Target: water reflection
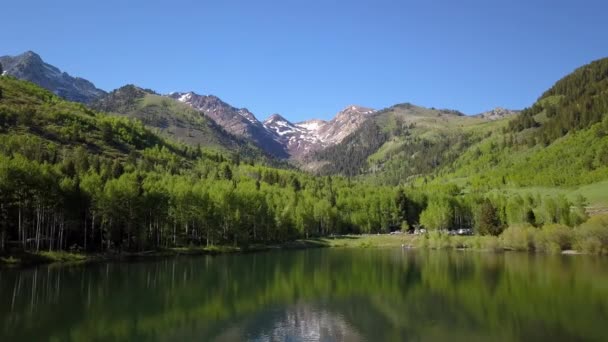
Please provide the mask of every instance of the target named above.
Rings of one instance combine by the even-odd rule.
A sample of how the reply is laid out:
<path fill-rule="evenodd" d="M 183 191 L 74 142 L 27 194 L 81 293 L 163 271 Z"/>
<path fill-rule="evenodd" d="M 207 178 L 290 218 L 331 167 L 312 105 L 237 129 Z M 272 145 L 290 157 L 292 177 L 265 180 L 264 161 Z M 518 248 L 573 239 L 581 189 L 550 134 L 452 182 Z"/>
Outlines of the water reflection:
<path fill-rule="evenodd" d="M 152 262 L 114 263 L 73 267 L 44 267 L 22 270 L 0 269 L 0 340 L 5 341 L 188 340 L 221 341 L 356 341 L 445 340 L 457 341 L 486 340 L 608 340 L 605 324 L 608 319 L 608 261 L 602 258 L 574 256 L 547 256 L 510 253 L 504 254 L 386 250 L 342 250 L 338 249 L 263 253 L 247 255 L 167 259 Z"/>
<path fill-rule="evenodd" d="M 263 311 L 248 319 L 228 327 L 217 339 L 217 341 L 240 341 L 247 340 L 257 342 L 288 341 L 322 341 L 326 342 L 341 341 L 349 341 L 356 342 L 362 340 L 356 331 L 355 327 L 351 326 L 343 316 L 324 309 L 306 304 L 301 304 L 282 309 Z"/>

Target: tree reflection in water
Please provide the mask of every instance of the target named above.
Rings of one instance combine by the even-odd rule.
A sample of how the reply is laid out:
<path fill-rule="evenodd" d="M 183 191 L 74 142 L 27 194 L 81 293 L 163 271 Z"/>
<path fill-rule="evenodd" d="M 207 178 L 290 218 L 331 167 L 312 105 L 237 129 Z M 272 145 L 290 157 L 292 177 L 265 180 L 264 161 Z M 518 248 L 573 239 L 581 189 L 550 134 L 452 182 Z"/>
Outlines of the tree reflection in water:
<path fill-rule="evenodd" d="M 601 257 L 536 255 L 513 253 L 496 254 L 453 251 L 418 251 L 359 249 L 321 249 L 210 257 L 179 258 L 156 261 L 64 267 L 48 266 L 22 270 L 0 269 L 0 341 L 182 340 L 227 341 L 385 341 L 406 340 L 497 341 L 549 339 L 554 340 L 608 340 L 608 333 L 604 326 L 608 318 L 608 261 Z"/>

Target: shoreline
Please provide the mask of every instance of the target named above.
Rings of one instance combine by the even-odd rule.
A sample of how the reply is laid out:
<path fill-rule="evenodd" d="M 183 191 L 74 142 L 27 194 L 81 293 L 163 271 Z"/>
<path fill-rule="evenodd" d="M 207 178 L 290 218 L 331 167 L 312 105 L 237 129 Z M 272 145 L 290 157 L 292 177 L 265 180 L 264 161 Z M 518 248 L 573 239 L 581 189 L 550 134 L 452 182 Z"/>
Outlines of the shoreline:
<path fill-rule="evenodd" d="M 315 241 L 314 239 L 291 241 L 279 244 L 265 245 L 252 245 L 247 247 L 221 246 L 197 247 L 178 247 L 163 249 L 134 252 L 81 253 L 68 252 L 64 251 L 55 251 L 51 252 L 45 251 L 36 252 L 24 251 L 20 251 L 12 254 L 0 255 L 0 269 L 13 267 L 18 268 L 32 267 L 42 265 L 58 264 L 59 265 L 78 265 L 101 262 L 123 261 L 146 260 L 151 259 L 184 256 L 220 255 L 253 253 L 274 250 L 306 249 L 332 247 Z"/>
<path fill-rule="evenodd" d="M 247 247 L 221 246 L 197 247 L 177 247 L 164 249 L 135 252 L 82 253 L 62 252 L 21 252 L 0 256 L 0 268 L 12 267 L 19 268 L 30 267 L 47 264 L 70 265 L 77 265 L 100 262 L 146 260 L 148 259 L 187 256 L 239 254 L 253 253 L 276 250 L 290 250 L 320 248 L 397 248 L 410 249 L 449 250 L 491 252 L 499 252 L 522 251 L 530 253 L 547 253 L 543 251 L 527 251 L 508 248 L 496 245 L 486 246 L 476 246 L 475 242 L 480 236 L 461 236 L 447 245 L 431 245 L 427 237 L 402 234 L 395 235 L 385 234 L 377 235 L 372 234 L 368 235 L 346 235 L 330 237 L 303 239 L 268 245 L 254 244 Z M 556 251 L 550 254 L 573 255 L 584 255 L 589 254 L 573 249 L 567 249 L 559 252 Z"/>

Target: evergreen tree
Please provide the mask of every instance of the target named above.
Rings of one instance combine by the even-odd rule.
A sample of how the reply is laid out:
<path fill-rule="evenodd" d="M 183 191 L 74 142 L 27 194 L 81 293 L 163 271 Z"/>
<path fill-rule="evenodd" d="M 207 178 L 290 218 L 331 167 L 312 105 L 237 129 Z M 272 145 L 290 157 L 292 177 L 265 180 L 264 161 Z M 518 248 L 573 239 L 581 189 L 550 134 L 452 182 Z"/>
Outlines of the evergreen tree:
<path fill-rule="evenodd" d="M 477 230 L 479 234 L 486 235 L 492 235 L 497 236 L 502 232 L 503 228 L 499 219 L 498 215 L 497 210 L 489 199 L 485 199 L 482 203 L 479 210 L 480 210 L 479 216 L 477 224 Z"/>

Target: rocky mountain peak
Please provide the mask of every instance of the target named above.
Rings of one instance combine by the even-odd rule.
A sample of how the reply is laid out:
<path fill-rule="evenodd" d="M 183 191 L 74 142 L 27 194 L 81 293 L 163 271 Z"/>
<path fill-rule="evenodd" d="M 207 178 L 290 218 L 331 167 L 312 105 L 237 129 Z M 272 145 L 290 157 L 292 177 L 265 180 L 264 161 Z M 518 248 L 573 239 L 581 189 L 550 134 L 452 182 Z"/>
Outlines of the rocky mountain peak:
<path fill-rule="evenodd" d="M 26 52 L 16 57 L 17 58 L 23 62 L 34 63 L 42 64 L 44 63 L 41 57 L 36 53 L 32 51 L 26 51 Z"/>
<path fill-rule="evenodd" d="M 104 95 L 105 91 L 97 88 L 90 82 L 81 78 L 73 77 L 54 66 L 45 63 L 39 55 L 32 51 L 28 51 L 24 53 L 16 56 L 4 56 L 0 57 L 0 61 L 6 74 L 13 76 L 17 78 L 29 81 L 39 85 L 68 100 L 85 103 L 90 103 Z"/>
<path fill-rule="evenodd" d="M 363 116 L 371 114 L 375 112 L 373 109 L 361 106 L 355 105 L 349 105 L 339 112 L 336 117 L 345 116 Z"/>
<path fill-rule="evenodd" d="M 264 150 L 272 155 L 283 158 L 287 158 L 288 156 L 283 145 L 278 142 L 275 134 L 269 130 L 246 108 L 237 108 L 230 105 L 214 95 L 200 95 L 191 91 L 186 93 L 177 92 L 171 93 L 168 96 L 188 105 L 194 109 L 202 112 L 227 131 L 237 136 L 246 138 L 251 140 Z"/>
<path fill-rule="evenodd" d="M 284 122 L 288 123 L 292 125 L 291 122 L 279 114 L 277 113 L 270 115 L 264 122 L 264 125 L 267 125 L 272 124 L 278 122 Z"/>
<path fill-rule="evenodd" d="M 353 132 L 376 111 L 367 107 L 355 105 L 350 105 L 339 112 L 332 120 L 321 126 L 318 130 L 319 139 L 328 144 L 334 144 L 338 143 Z"/>

